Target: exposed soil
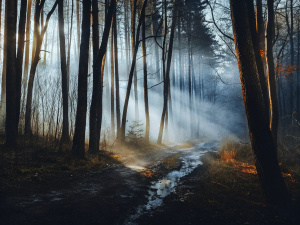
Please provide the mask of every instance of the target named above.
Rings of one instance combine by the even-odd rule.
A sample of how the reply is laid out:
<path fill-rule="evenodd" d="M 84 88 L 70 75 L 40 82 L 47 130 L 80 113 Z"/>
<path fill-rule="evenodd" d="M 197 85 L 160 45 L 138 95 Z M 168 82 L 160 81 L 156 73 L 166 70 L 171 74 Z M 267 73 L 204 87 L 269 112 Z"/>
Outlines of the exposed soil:
<path fill-rule="evenodd" d="M 154 211 L 150 211 L 139 219 L 136 224 L 148 225 L 153 224 L 170 224 L 174 225 L 191 224 L 224 224 L 228 225 L 239 224 L 273 224 L 280 224 L 284 225 L 289 224 L 300 224 L 300 191 L 299 180 L 285 176 L 285 180 L 292 197 L 293 205 L 287 212 L 266 206 L 257 176 L 258 175 L 245 173 L 235 169 L 229 165 L 217 163 L 218 169 L 213 164 L 218 161 L 217 154 L 207 153 L 202 159 L 204 165 L 198 167 L 191 173 L 182 179 L 180 185 L 176 188 L 176 192 L 166 197 L 162 205 Z"/>
<path fill-rule="evenodd" d="M 164 198 L 162 205 L 143 213 L 134 221 L 127 220 L 130 216 L 135 214 L 138 208 L 147 204 L 149 191 L 152 182 L 162 178 L 171 171 L 177 170 L 182 167 L 180 159 L 182 153 L 165 149 L 154 154 L 144 162 L 150 170 L 135 170 L 120 163 L 115 163 L 103 168 L 94 169 L 89 172 L 69 170 L 50 176 L 18 182 L 13 185 L 2 184 L 0 198 L 0 224 L 10 225 L 41 225 L 86 224 L 90 225 L 97 224 L 172 224 L 176 225 L 193 224 L 300 224 L 300 220 L 296 213 L 300 212 L 299 183 L 297 179 L 285 178 L 295 204 L 291 214 L 278 214 L 275 209 L 269 208 L 265 205 L 257 177 L 253 174 L 244 173 L 232 167 L 228 164 L 218 164 L 218 159 L 216 153 L 207 153 L 202 159 L 204 164 L 198 166 L 189 174 L 181 179 L 174 192 Z M 131 163 L 131 159 L 124 159 Z"/>

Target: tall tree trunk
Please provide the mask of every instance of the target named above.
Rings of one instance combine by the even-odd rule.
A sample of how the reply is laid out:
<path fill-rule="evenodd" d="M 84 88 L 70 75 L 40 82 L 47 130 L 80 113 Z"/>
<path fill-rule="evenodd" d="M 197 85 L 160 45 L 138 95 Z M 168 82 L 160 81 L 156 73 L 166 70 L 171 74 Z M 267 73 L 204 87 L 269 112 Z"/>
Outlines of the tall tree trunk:
<path fill-rule="evenodd" d="M 295 62 L 294 61 L 294 43 L 293 36 L 294 32 L 293 19 L 293 0 L 290 0 L 290 20 L 291 18 L 290 27 L 290 62 L 291 66 L 294 66 Z M 289 115 L 291 118 L 289 123 L 292 124 L 292 116 L 294 108 L 293 100 L 294 92 L 294 83 L 293 81 L 294 75 L 293 72 L 290 76 L 289 80 L 288 78 L 289 86 L 289 100 L 288 98 L 289 104 Z"/>
<path fill-rule="evenodd" d="M 41 48 L 43 41 L 44 36 L 48 26 L 49 21 L 58 3 L 58 0 L 57 0 L 48 14 L 47 17 L 45 25 L 41 30 L 41 34 L 39 31 L 39 27 L 40 11 L 42 8 L 45 1 L 41 1 L 41 3 L 40 4 L 36 4 L 34 24 L 35 24 L 34 29 L 34 34 L 36 37 L 36 46 L 32 46 L 36 53 L 33 53 L 34 57 L 31 64 L 29 80 L 28 82 L 27 95 L 26 109 L 25 116 L 25 134 L 30 135 L 32 134 L 31 125 L 32 98 L 33 88 L 33 87 L 35 75 L 38 63 L 40 59 L 39 55 L 41 50 Z"/>
<path fill-rule="evenodd" d="M 161 118 L 158 139 L 157 143 L 160 144 L 162 143 L 163 131 L 164 122 L 168 107 L 168 97 L 169 91 L 168 91 L 170 80 L 170 70 L 172 57 L 173 45 L 174 36 L 176 23 L 177 13 L 176 0 L 173 0 L 173 6 L 174 4 L 173 11 L 172 20 L 171 31 L 170 35 L 168 51 L 167 60 L 167 65 L 163 72 L 165 77 L 164 82 L 164 99 L 163 110 Z M 166 48 L 166 40 L 164 40 L 164 48 Z M 167 18 L 166 11 L 166 7 L 165 10 L 165 16 Z M 165 36 L 166 34 L 166 26 L 168 25 L 165 25 Z M 167 5 L 165 0 L 165 8 Z M 165 19 L 167 23 L 166 18 Z M 165 64 L 165 62 L 162 63 Z"/>
<path fill-rule="evenodd" d="M 273 36 L 274 32 L 274 2 L 269 0 L 268 1 L 267 27 L 267 70 L 269 86 L 270 104 L 270 129 L 272 134 L 274 145 L 276 149 L 276 153 L 277 151 L 277 134 L 278 130 L 279 114 L 278 103 L 276 91 L 276 81 L 275 70 L 273 54 L 273 40 L 274 40 Z"/>
<path fill-rule="evenodd" d="M 2 24 L 2 0 L 0 0 L 0 30 L 1 32 Z M 0 38 L 0 49 L 2 49 L 2 38 Z M 1 62 L 1 58 L 2 56 L 0 52 L 0 54 L 0 60 Z"/>
<path fill-rule="evenodd" d="M 136 37 L 135 41 L 133 44 L 134 47 L 133 47 L 135 51 L 133 53 L 131 68 L 130 70 L 128 82 L 125 99 L 123 110 L 122 118 L 121 137 L 121 141 L 125 141 L 126 122 L 127 112 L 130 94 L 134 73 L 136 62 L 137 53 L 139 44 L 139 39 L 140 29 L 142 21 L 145 16 L 145 9 L 147 4 L 147 0 L 144 0 L 143 6 L 142 7 L 141 14 L 137 28 Z"/>
<path fill-rule="evenodd" d="M 128 19 L 128 5 L 127 1 L 124 0 L 124 21 L 125 43 L 126 60 L 126 67 L 127 71 L 125 72 L 129 72 L 129 65 L 130 53 L 129 48 L 130 50 L 130 41 L 128 36 L 129 36 Z"/>
<path fill-rule="evenodd" d="M 180 113 L 182 116 L 183 110 L 183 100 L 184 82 L 184 78 L 183 76 L 184 74 L 182 66 L 182 61 L 181 40 L 181 20 L 179 16 L 180 14 L 178 9 L 177 17 L 178 15 L 178 42 L 179 50 L 178 48 L 179 62 L 179 72 L 180 94 Z M 181 117 L 179 122 L 180 126 L 181 130 L 182 129 L 183 119 L 182 117 Z"/>
<path fill-rule="evenodd" d="M 137 4 L 137 0 L 131 0 L 131 36 L 132 52 L 132 56 L 134 55 L 135 49 L 135 39 L 134 41 L 136 34 L 136 20 Z M 138 101 L 137 81 L 137 72 L 135 67 L 134 74 L 134 89 L 135 107 L 135 120 L 139 120 L 139 116 Z"/>
<path fill-rule="evenodd" d="M 119 83 L 119 77 L 118 58 L 118 49 L 117 30 L 117 16 L 116 18 L 117 11 L 115 10 L 113 17 L 113 22 L 114 40 L 114 45 L 115 69 L 115 76 L 116 94 L 116 106 L 117 132 L 117 137 L 119 138 L 121 130 L 120 123 L 120 102 Z M 128 65 L 128 61 L 126 65 L 127 67 Z"/>
<path fill-rule="evenodd" d="M 20 13 L 19 24 L 18 45 L 17 53 L 16 66 L 16 105 L 17 109 L 16 116 L 16 124 L 18 130 L 19 119 L 20 113 L 21 93 L 22 72 L 23 68 L 24 49 L 25 45 L 25 38 L 26 18 L 27 4 L 27 0 L 25 0 L 21 2 Z"/>
<path fill-rule="evenodd" d="M 77 49 L 80 49 L 80 0 L 77 0 L 76 3 L 76 12 L 77 28 Z"/>
<path fill-rule="evenodd" d="M 111 70 L 111 135 L 111 140 L 114 140 L 115 138 L 115 118 L 114 101 L 114 66 L 114 48 L 113 31 L 113 26 L 111 29 L 111 45 L 110 43 L 111 52 L 110 57 L 111 55 L 111 64 L 110 62 Z"/>
<path fill-rule="evenodd" d="M 105 58 L 111 25 L 114 11 L 117 3 L 113 0 L 110 5 L 105 17 L 105 22 L 100 49 L 99 47 L 99 43 L 96 39 L 99 32 L 97 27 L 96 14 L 93 23 L 93 43 L 94 53 L 93 78 L 93 83 L 92 100 L 90 110 L 90 136 L 89 151 L 93 153 L 97 152 L 99 149 L 100 134 L 102 122 L 102 114 L 103 110 L 102 106 L 103 96 L 103 75 L 105 62 Z M 97 1 L 93 2 L 93 10 L 97 8 L 96 3 Z M 93 13 L 97 13 L 94 10 Z"/>
<path fill-rule="evenodd" d="M 265 46 L 264 42 L 265 42 L 263 29 L 261 20 L 262 15 L 258 14 L 263 12 L 260 9 L 260 2 L 257 8 L 257 12 L 256 19 L 255 17 L 254 6 L 253 1 L 246 1 L 248 13 L 250 30 L 251 32 L 252 42 L 254 49 L 255 56 L 257 68 L 259 74 L 259 78 L 263 96 L 266 113 L 267 118 L 269 118 L 269 112 L 270 106 L 268 82 L 266 78 L 265 73 L 263 61 L 265 61 L 266 57 L 265 50 L 261 48 Z M 255 19 L 257 20 L 257 26 L 255 20 Z M 271 121 L 270 119 L 270 123 L 271 125 Z"/>
<path fill-rule="evenodd" d="M 81 35 L 80 56 L 79 63 L 78 86 L 78 96 L 76 118 L 75 127 L 75 131 L 73 141 L 72 153 L 75 158 L 85 158 L 85 138 L 86 122 L 87 100 L 87 89 L 88 67 L 89 50 L 90 28 L 90 17 L 91 1 L 87 0 L 82 3 L 83 4 L 82 15 L 82 30 Z"/>
<path fill-rule="evenodd" d="M 99 144 L 97 144 L 97 104 L 99 104 L 98 99 L 100 90 L 98 90 L 98 88 L 102 89 L 103 88 L 99 87 L 100 73 L 101 72 L 97 71 L 95 66 L 96 62 L 97 54 L 99 46 L 99 30 L 98 23 L 99 25 L 98 6 L 98 1 L 96 0 L 92 0 L 92 9 L 93 7 L 92 16 L 93 17 L 92 24 L 92 31 L 93 53 L 93 92 L 92 101 L 90 109 L 90 131 L 89 152 L 94 153 L 96 153 L 99 149 Z"/>
<path fill-rule="evenodd" d="M 68 105 L 68 76 L 67 72 L 66 53 L 65 37 L 64 26 L 64 0 L 59 0 L 58 7 L 59 32 L 60 48 L 61 67 L 62 87 L 63 112 L 63 123 L 62 134 L 60 142 L 61 147 L 65 144 L 69 142 L 70 137 L 69 136 L 69 126 Z"/>
<path fill-rule="evenodd" d="M 5 131 L 6 136 L 5 141 L 6 141 L 6 145 L 11 146 L 15 146 L 17 139 L 17 126 L 16 122 L 17 114 L 17 90 L 16 63 L 16 39 L 17 17 L 17 0 L 10 0 L 6 2 L 7 6 L 7 18 L 6 16 L 7 21 L 6 25 L 7 45 L 6 51 L 7 51 L 6 71 L 7 76 L 6 83 L 6 127 Z"/>
<path fill-rule="evenodd" d="M 288 201 L 288 193 L 282 177 L 276 153 L 276 148 L 273 141 L 268 122 L 264 105 L 263 97 L 260 85 L 253 45 L 252 44 L 251 35 L 245 0 L 230 0 L 231 12 L 234 38 L 241 81 L 243 97 L 247 116 L 249 133 L 252 147 L 255 157 L 255 163 L 258 174 L 264 194 L 268 203 L 279 205 L 286 205 Z M 273 0 L 268 0 L 268 9 L 271 14 Z"/>
<path fill-rule="evenodd" d="M 149 114 L 148 95 L 147 73 L 147 54 L 146 37 L 145 31 L 146 29 L 145 18 L 143 18 L 142 23 L 142 41 L 143 67 L 143 71 L 144 89 L 144 95 L 145 113 L 146 123 L 145 136 L 145 140 L 148 144 L 149 140 L 150 124 Z"/>
<path fill-rule="evenodd" d="M 298 69 L 297 72 L 297 81 L 296 79 L 297 85 L 296 94 L 297 110 L 297 117 L 299 121 L 300 119 L 300 95 L 299 97 L 300 91 L 300 69 Z M 300 18 L 298 19 L 297 32 L 297 37 L 298 41 L 297 46 L 297 64 L 299 67 L 300 63 Z"/>
<path fill-rule="evenodd" d="M 67 81 L 68 88 L 67 88 L 69 92 L 69 86 L 70 70 L 70 60 L 71 52 L 72 38 L 73 22 L 74 6 L 74 0 L 70 0 L 72 1 L 71 16 L 71 22 L 69 34 L 69 42 L 68 47 L 67 64 L 67 73 L 68 83 Z"/>
<path fill-rule="evenodd" d="M 1 96 L 0 115 L 0 128 L 1 130 L 5 130 L 6 111 L 6 77 L 7 71 L 6 73 L 7 54 L 7 21 L 8 23 L 7 14 L 8 16 L 7 9 L 7 4 L 8 0 L 6 0 L 5 3 L 5 15 L 4 34 L 3 53 L 3 60 L 2 75 L 1 92 Z"/>

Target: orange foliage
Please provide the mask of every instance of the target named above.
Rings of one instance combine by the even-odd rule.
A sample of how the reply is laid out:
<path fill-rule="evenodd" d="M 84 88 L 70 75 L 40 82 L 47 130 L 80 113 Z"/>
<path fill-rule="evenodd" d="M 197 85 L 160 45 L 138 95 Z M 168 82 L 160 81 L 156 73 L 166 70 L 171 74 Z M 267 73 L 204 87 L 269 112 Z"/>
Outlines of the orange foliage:
<path fill-rule="evenodd" d="M 235 161 L 235 153 L 231 151 L 232 152 L 229 152 L 225 151 L 221 156 L 221 158 L 222 160 L 227 162 L 231 162 Z"/>
<path fill-rule="evenodd" d="M 263 57 L 265 56 L 265 50 L 260 50 L 260 54 L 262 58 Z"/>
<path fill-rule="evenodd" d="M 150 178 L 157 174 L 157 172 L 153 170 L 149 169 L 144 170 L 142 173 L 141 171 L 141 175 L 146 176 L 144 177 Z"/>
<path fill-rule="evenodd" d="M 233 152 L 226 152 L 226 151 L 222 154 L 221 159 L 221 160 L 226 161 L 224 162 L 230 163 L 231 166 L 237 170 L 238 170 L 244 173 L 251 174 L 257 174 L 257 172 L 256 168 L 254 164 L 246 163 L 238 161 L 235 158 L 235 153 Z M 282 171 L 282 176 L 290 179 L 290 181 L 294 183 L 296 182 L 292 175 L 288 173 L 283 173 Z M 281 164 L 282 163 L 278 164 L 281 165 Z"/>
<path fill-rule="evenodd" d="M 291 174 L 287 173 L 282 173 L 283 177 L 289 178 L 293 184 L 294 183 L 296 182 L 296 181 Z"/>
<path fill-rule="evenodd" d="M 300 69 L 300 65 L 286 65 L 288 66 L 279 65 L 276 69 L 276 73 L 280 75 L 281 73 L 285 78 L 289 78 L 287 76 L 295 72 Z"/>
<path fill-rule="evenodd" d="M 241 162 L 237 161 L 235 161 L 233 165 L 233 167 L 239 170 L 244 173 L 253 174 L 257 174 L 257 171 L 255 165 Z"/>

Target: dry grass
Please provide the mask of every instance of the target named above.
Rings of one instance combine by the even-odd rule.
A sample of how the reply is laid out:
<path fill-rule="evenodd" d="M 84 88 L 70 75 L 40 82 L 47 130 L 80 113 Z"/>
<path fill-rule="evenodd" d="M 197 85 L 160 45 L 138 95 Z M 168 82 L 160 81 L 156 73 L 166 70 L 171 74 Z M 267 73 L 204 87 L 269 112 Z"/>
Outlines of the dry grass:
<path fill-rule="evenodd" d="M 230 188 L 234 188 L 242 184 L 236 181 L 241 179 L 248 183 L 250 190 L 259 187 L 257 172 L 254 163 L 254 159 L 251 147 L 250 145 L 241 143 L 234 140 L 227 139 L 223 141 L 219 149 L 218 155 L 218 159 L 210 161 L 208 169 L 209 173 L 215 183 L 227 186 Z M 297 151 L 290 155 L 290 157 L 286 157 L 282 158 L 283 153 L 282 148 L 278 147 L 278 153 L 283 176 L 289 189 L 293 190 L 299 179 L 299 157 L 297 158 Z M 297 159 L 297 164 L 295 159 Z"/>
<path fill-rule="evenodd" d="M 71 154 L 71 148 L 67 147 L 61 150 L 56 143 L 49 143 L 39 137 L 37 142 L 35 138 L 34 141 L 21 141 L 16 149 L 7 148 L 3 145 L 0 145 L 0 157 L 1 155 L 0 168 L 1 182 L 8 187 L 8 186 L 24 182 L 35 181 L 42 182 L 67 173 L 83 173 L 93 171 L 97 171 L 109 166 L 120 163 L 120 158 L 116 155 L 106 151 L 99 151 L 99 153 L 94 155 L 86 154 L 86 158 L 82 160 L 74 160 Z"/>
<path fill-rule="evenodd" d="M 178 154 L 173 154 L 173 155 L 166 157 L 161 161 L 162 165 L 165 169 L 172 170 L 178 169 L 181 165 L 180 155 Z"/>

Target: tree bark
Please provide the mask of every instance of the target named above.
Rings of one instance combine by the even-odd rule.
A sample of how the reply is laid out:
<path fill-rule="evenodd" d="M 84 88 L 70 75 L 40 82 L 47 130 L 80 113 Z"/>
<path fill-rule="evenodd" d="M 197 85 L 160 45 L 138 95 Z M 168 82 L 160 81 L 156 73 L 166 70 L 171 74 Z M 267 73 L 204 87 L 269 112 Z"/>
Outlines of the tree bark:
<path fill-rule="evenodd" d="M 164 99 L 163 110 L 160 123 L 160 127 L 159 132 L 158 139 L 157 143 L 160 144 L 162 143 L 163 131 L 164 122 L 168 107 L 168 99 L 169 89 L 168 91 L 170 80 L 170 70 L 172 57 L 173 45 L 174 36 L 177 16 L 177 13 L 176 0 L 174 0 L 173 3 L 174 5 L 173 10 L 172 21 L 170 37 L 168 51 L 167 61 L 167 65 L 163 72 L 164 74 L 165 79 L 164 80 Z M 165 11 L 165 17 L 167 16 L 166 13 L 166 8 Z M 167 43 L 164 43 L 164 47 L 166 44 Z M 166 0 L 165 1 L 165 6 L 166 4 Z M 165 34 L 166 36 L 166 32 L 165 30 Z M 162 63 L 165 64 L 165 62 Z"/>
<path fill-rule="evenodd" d="M 17 116 L 17 88 L 16 65 L 16 39 L 17 17 L 17 0 L 10 0 L 6 2 L 7 6 L 7 15 L 6 20 L 7 18 L 6 28 L 7 32 L 6 33 L 7 45 L 6 52 L 7 50 L 6 72 L 7 76 L 6 83 L 6 127 L 5 132 L 6 136 L 5 141 L 7 146 L 16 146 L 17 138 L 17 130 L 18 132 L 16 120 Z"/>
<path fill-rule="evenodd" d="M 267 70 L 269 86 L 270 106 L 270 128 L 272 135 L 274 144 L 277 152 L 277 136 L 278 130 L 279 114 L 278 103 L 276 87 L 276 81 L 275 70 L 273 52 L 273 43 L 274 37 L 273 39 L 274 27 L 274 2 L 269 0 L 268 1 L 267 27 Z"/>
<path fill-rule="evenodd" d="M 105 62 L 105 58 L 110 30 L 114 11 L 117 3 L 113 0 L 110 5 L 107 13 L 105 19 L 105 24 L 101 44 L 100 48 L 98 50 L 99 41 L 97 45 L 97 37 L 96 32 L 99 32 L 97 27 L 93 25 L 93 31 L 94 53 L 93 78 L 93 84 L 92 99 L 90 111 L 90 136 L 89 151 L 93 153 L 99 151 L 100 134 L 102 122 L 102 114 L 103 110 L 102 106 L 103 96 L 103 75 Z M 95 24 L 97 23 L 95 17 Z"/>
<path fill-rule="evenodd" d="M 0 0 L 0 18 L 2 18 L 2 4 L 2 0 Z M 2 49 L 2 38 L 0 38 L 0 49 Z M 0 30 L 1 32 L 2 24 L 2 19 L 0 21 Z M 0 54 L 0 60 L 1 62 L 1 58 L 2 56 L 0 52 Z"/>
<path fill-rule="evenodd" d="M 59 32 L 60 52 L 61 64 L 62 90 L 63 110 L 63 123 L 62 134 L 60 142 L 61 147 L 69 142 L 70 139 L 69 134 L 69 126 L 68 105 L 68 100 L 69 96 L 68 91 L 68 75 L 67 71 L 66 54 L 65 36 L 64 27 L 64 0 L 59 0 L 58 7 Z"/>
<path fill-rule="evenodd" d="M 25 45 L 25 38 L 26 18 L 27 4 L 27 0 L 25 0 L 21 2 L 20 13 L 19 24 L 18 45 L 17 53 L 16 66 L 16 105 L 17 109 L 16 118 L 16 124 L 18 130 L 19 119 L 20 113 L 21 93 L 22 72 L 23 68 L 24 49 Z"/>
<path fill-rule="evenodd" d="M 5 13 L 4 30 L 4 34 L 3 53 L 3 60 L 2 75 L 1 92 L 1 96 L 0 115 L 0 126 L 1 130 L 5 130 L 6 111 L 6 71 L 7 53 L 7 21 L 8 23 L 7 14 L 8 16 L 7 9 L 7 4 L 8 0 L 6 0 L 5 3 Z"/>
<path fill-rule="evenodd" d="M 114 94 L 114 48 L 113 31 L 113 27 L 112 25 L 111 32 L 111 42 L 110 47 L 111 52 L 110 57 L 111 55 L 111 61 L 110 65 L 111 67 L 111 131 L 110 133 L 112 142 L 115 138 L 115 120 L 114 99 L 115 99 Z"/>
<path fill-rule="evenodd" d="M 252 44 L 251 35 L 245 0 L 230 0 L 231 13 L 234 37 L 241 82 L 244 102 L 247 116 L 249 133 L 252 147 L 255 158 L 255 163 L 258 174 L 264 194 L 268 203 L 277 205 L 278 206 L 287 205 L 289 198 L 287 190 L 281 174 L 276 153 L 276 149 L 273 141 L 268 122 L 264 105 L 263 97 L 260 85 L 253 45 Z"/>
<path fill-rule="evenodd" d="M 125 141 L 126 122 L 127 112 L 130 94 L 132 83 L 136 62 L 137 53 L 139 44 L 139 39 L 140 29 L 142 21 L 145 16 L 145 9 L 147 4 L 147 0 L 144 0 L 143 6 L 142 7 L 141 14 L 137 28 L 136 37 L 134 44 L 134 50 L 133 54 L 131 67 L 129 75 L 128 83 L 126 93 L 124 105 L 123 109 L 122 120 L 121 135 L 120 139 L 121 141 Z"/>
<path fill-rule="evenodd" d="M 117 128 L 117 139 L 120 135 L 121 130 L 120 123 L 120 102 L 119 83 L 119 76 L 118 53 L 118 49 L 117 30 L 117 15 L 116 17 L 117 12 L 115 9 L 113 17 L 113 22 L 114 40 L 114 48 L 115 66 L 115 76 L 116 94 L 116 110 Z M 126 67 L 128 65 L 127 63 Z"/>
<path fill-rule="evenodd" d="M 258 8 L 256 17 L 258 22 L 256 23 L 258 24 L 256 27 L 255 17 L 254 6 L 253 1 L 246 1 L 248 14 L 250 30 L 252 39 L 252 44 L 253 44 L 256 62 L 257 68 L 259 74 L 259 78 L 263 96 L 266 113 L 267 118 L 270 120 L 270 125 L 271 123 L 271 119 L 269 119 L 269 112 L 270 106 L 269 93 L 268 82 L 266 78 L 265 73 L 263 61 L 264 60 L 266 59 L 265 49 L 262 49 L 263 46 L 265 41 L 263 33 L 263 29 L 261 24 L 261 20 L 260 22 L 262 15 L 258 14 L 263 12 L 259 9 L 261 5 L 258 5 Z"/>
<path fill-rule="evenodd" d="M 134 40 L 136 36 L 136 21 L 135 23 L 136 18 L 137 4 L 137 0 L 131 0 L 131 38 L 132 52 L 132 56 L 134 55 L 135 49 L 135 40 Z M 135 67 L 134 74 L 134 89 L 135 107 L 135 120 L 139 120 L 139 116 L 138 101 L 137 83 L 137 74 L 136 69 Z"/>
<path fill-rule="evenodd" d="M 79 63 L 78 86 L 78 94 L 77 107 L 75 127 L 75 131 L 73 140 L 72 153 L 75 158 L 85 158 L 85 138 L 86 122 L 87 100 L 87 86 L 88 66 L 89 50 L 90 28 L 90 17 L 91 1 L 87 0 L 83 1 L 82 18 L 82 30 L 81 35 L 80 56 Z"/>
<path fill-rule="evenodd" d="M 32 134 L 31 125 L 31 120 L 32 100 L 32 96 L 34 80 L 37 67 L 38 63 L 40 59 L 39 55 L 41 50 L 41 48 L 43 41 L 44 36 L 48 26 L 49 21 L 58 3 L 58 0 L 56 1 L 47 16 L 45 25 L 46 26 L 42 27 L 41 32 L 39 30 L 39 26 L 40 12 L 45 2 L 45 0 L 41 0 L 40 4 L 36 4 L 35 9 L 34 30 L 34 34 L 36 37 L 36 46 L 32 46 L 36 53 L 33 53 L 34 57 L 32 60 L 32 64 L 31 64 L 29 80 L 28 82 L 27 95 L 26 109 L 25 116 L 25 133 L 26 135 L 30 135 Z"/>
<path fill-rule="evenodd" d="M 293 16 L 294 18 L 293 9 L 293 0 L 290 0 L 290 17 L 291 21 L 290 26 L 290 63 L 292 67 L 293 67 L 295 63 L 294 60 L 294 42 L 293 38 L 294 30 L 294 25 Z M 294 109 L 293 99 L 294 93 L 294 82 L 293 77 L 294 79 L 294 74 L 293 72 L 290 76 L 289 80 L 288 78 L 289 86 L 289 107 L 290 107 L 289 112 L 291 118 L 289 123 L 292 124 L 292 116 Z"/>
<path fill-rule="evenodd" d="M 146 31 L 145 16 L 142 21 L 142 45 L 143 63 L 143 68 L 144 94 L 145 113 L 146 123 L 145 136 L 145 140 L 148 144 L 149 140 L 150 124 L 149 112 L 148 95 L 147 72 L 147 54 L 146 37 Z"/>
<path fill-rule="evenodd" d="M 80 49 L 80 1 L 78 0 L 76 2 L 76 12 L 77 28 L 77 49 Z"/>

